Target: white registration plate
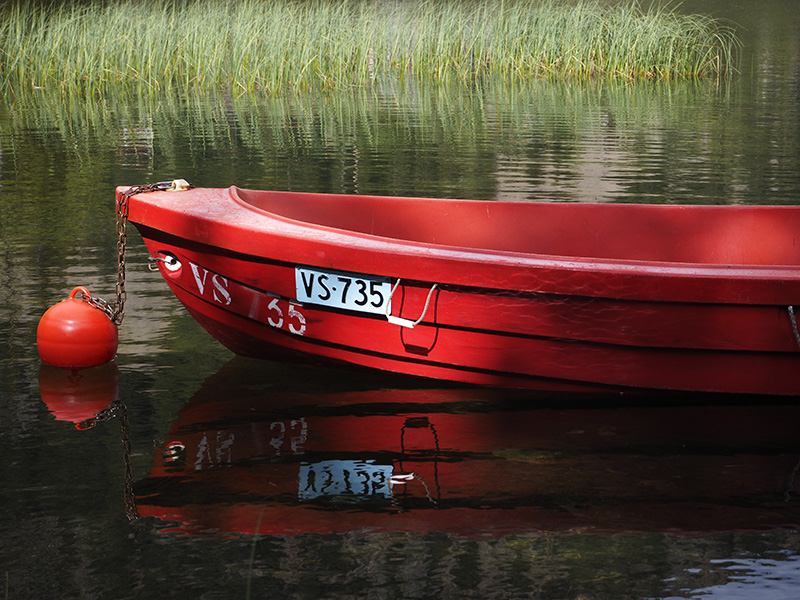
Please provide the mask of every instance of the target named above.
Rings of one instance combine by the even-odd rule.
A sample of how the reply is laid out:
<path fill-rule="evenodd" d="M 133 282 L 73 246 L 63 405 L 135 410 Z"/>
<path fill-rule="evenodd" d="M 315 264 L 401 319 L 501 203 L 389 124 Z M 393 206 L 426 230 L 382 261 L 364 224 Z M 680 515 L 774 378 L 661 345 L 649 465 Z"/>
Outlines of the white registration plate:
<path fill-rule="evenodd" d="M 335 271 L 329 271 L 305 267 L 296 267 L 296 297 L 299 302 L 314 304 L 354 311 L 378 314 L 390 314 L 391 282 L 389 278 Z"/>

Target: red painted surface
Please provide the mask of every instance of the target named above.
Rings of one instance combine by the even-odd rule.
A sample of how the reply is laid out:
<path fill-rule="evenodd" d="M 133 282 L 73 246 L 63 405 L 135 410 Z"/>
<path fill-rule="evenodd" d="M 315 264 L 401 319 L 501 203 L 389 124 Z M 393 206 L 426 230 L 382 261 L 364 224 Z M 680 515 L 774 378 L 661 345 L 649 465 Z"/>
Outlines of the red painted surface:
<path fill-rule="evenodd" d="M 292 193 L 200 188 L 182 192 L 154 192 L 131 197 L 128 217 L 139 229 L 153 257 L 176 256 L 181 266 L 173 271 L 160 264 L 165 280 L 191 313 L 215 337 L 238 354 L 266 357 L 291 353 L 414 375 L 479 384 L 531 388 L 612 387 L 791 395 L 800 395 L 800 349 L 787 307 L 800 305 L 800 206 L 682 206 L 516 203 Z M 392 301 L 392 316 L 415 320 L 424 313 L 421 324 L 412 329 L 389 323 L 385 317 L 297 302 L 295 271 L 297 266 L 402 280 Z M 429 307 L 425 313 L 426 298 L 435 283 Z"/>
<path fill-rule="evenodd" d="M 85 297 L 90 296 L 86 287 L 76 287 L 71 292 L 68 298 L 49 308 L 40 319 L 37 329 L 37 346 L 42 362 L 47 365 L 64 368 L 82 368 L 106 364 L 115 358 L 118 342 L 118 334 L 117 327 L 102 310 L 76 297 L 79 292 Z"/>

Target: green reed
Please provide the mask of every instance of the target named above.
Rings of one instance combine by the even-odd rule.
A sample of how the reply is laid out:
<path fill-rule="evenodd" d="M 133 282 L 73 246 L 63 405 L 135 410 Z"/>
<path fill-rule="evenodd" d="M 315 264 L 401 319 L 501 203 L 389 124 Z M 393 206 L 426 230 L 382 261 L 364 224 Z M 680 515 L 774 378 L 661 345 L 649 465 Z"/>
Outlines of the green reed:
<path fill-rule="evenodd" d="M 634 3 L 606 5 L 593 0 L 567 2 L 552 0 L 307 0 L 302 2 L 286 0 L 174 0 L 162 3 L 121 0 L 92 3 L 48 3 L 42 6 L 20 2 L 0 12 L 0 86 L 6 93 L 40 87 L 59 88 L 66 93 L 101 93 L 117 86 L 142 90 L 223 89 L 276 92 L 293 89 L 332 89 L 364 85 L 381 78 L 471 82 L 486 76 L 503 79 L 646 79 L 715 78 L 729 71 L 738 45 L 732 29 L 707 16 L 684 15 L 673 9 L 659 8 L 644 10 Z"/>

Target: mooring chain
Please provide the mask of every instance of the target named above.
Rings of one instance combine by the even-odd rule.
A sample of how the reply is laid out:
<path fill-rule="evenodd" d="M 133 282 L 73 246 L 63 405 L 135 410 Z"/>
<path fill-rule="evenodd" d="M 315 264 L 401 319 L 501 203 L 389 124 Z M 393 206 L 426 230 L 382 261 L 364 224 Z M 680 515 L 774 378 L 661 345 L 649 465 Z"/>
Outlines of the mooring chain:
<path fill-rule="evenodd" d="M 129 198 L 137 194 L 158 191 L 190 189 L 191 185 L 182 180 L 170 181 L 134 186 L 117 195 L 116 204 L 116 222 L 118 262 L 115 301 L 113 305 L 99 297 L 89 295 L 83 297 L 83 300 L 103 311 L 113 323 L 119 326 L 124 318 L 124 307 L 127 296 L 125 287 L 126 271 L 126 254 L 127 238 L 128 204 Z"/>
<path fill-rule="evenodd" d="M 799 347 L 800 345 L 800 333 L 798 330 L 798 326 L 796 320 L 793 305 L 788 305 L 788 311 L 793 329 L 794 334 Z"/>

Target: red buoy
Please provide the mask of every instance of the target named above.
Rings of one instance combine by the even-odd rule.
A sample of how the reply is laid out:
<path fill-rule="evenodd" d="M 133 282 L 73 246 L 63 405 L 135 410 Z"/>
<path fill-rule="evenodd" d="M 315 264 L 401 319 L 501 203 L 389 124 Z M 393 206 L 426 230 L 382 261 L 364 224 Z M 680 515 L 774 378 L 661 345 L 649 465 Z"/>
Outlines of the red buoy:
<path fill-rule="evenodd" d="M 86 287 L 75 287 L 66 299 L 48 309 L 41 318 L 37 330 L 37 346 L 42 362 L 48 365 L 59 367 L 76 368 L 95 366 L 107 363 L 113 359 L 116 353 L 118 341 L 117 327 L 102 310 L 75 296 L 80 292 L 84 297 L 90 296 Z"/>

